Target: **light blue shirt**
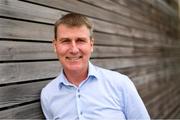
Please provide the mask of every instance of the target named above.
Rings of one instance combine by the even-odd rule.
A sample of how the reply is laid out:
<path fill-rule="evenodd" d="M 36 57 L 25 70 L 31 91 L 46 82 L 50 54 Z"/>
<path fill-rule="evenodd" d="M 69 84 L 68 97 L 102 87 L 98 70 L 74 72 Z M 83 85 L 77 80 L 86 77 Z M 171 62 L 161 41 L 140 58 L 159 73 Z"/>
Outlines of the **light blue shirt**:
<path fill-rule="evenodd" d="M 136 119 L 149 120 L 150 118 L 146 109 L 134 85 L 128 77 L 117 72 L 112 71 L 101 68 L 93 65 L 89 62 L 88 76 L 78 87 L 68 82 L 63 72 L 56 78 L 52 81 L 42 90 L 41 95 L 41 103 L 42 109 L 46 119 L 61 120 L 113 120 L 132 119 Z"/>

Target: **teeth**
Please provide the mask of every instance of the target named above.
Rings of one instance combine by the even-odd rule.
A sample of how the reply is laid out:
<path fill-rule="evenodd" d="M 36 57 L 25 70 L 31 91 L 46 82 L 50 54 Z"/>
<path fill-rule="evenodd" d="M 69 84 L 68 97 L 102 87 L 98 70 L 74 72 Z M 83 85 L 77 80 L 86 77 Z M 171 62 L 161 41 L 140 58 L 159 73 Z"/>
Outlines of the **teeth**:
<path fill-rule="evenodd" d="M 77 57 L 67 57 L 68 60 L 72 60 L 73 61 L 78 60 L 83 57 L 81 56 Z"/>

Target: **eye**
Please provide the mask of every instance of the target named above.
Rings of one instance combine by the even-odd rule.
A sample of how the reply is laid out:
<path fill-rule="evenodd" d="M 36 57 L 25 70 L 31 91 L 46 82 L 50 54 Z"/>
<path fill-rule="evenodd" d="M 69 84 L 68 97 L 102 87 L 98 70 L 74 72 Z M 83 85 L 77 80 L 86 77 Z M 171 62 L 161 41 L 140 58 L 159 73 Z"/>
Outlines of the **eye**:
<path fill-rule="evenodd" d="M 78 38 L 76 41 L 80 43 L 85 43 L 86 41 L 86 39 L 82 38 Z"/>
<path fill-rule="evenodd" d="M 67 43 L 71 42 L 71 40 L 67 38 L 63 38 L 58 41 L 61 43 Z"/>

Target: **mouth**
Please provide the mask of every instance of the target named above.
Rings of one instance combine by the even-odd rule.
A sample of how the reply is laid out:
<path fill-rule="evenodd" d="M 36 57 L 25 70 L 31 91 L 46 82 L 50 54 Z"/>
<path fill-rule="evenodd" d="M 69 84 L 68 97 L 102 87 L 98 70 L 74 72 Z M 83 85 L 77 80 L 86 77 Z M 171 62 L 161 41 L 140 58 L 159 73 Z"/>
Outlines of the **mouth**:
<path fill-rule="evenodd" d="M 71 57 L 66 57 L 67 60 L 72 61 L 77 61 L 81 59 L 82 59 L 83 56 L 75 56 Z"/>

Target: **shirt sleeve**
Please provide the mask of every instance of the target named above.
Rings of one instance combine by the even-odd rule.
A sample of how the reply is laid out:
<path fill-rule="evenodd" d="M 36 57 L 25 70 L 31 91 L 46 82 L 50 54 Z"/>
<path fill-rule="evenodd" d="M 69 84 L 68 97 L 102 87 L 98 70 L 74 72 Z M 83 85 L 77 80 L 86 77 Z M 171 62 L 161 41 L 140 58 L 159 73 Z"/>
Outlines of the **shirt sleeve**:
<path fill-rule="evenodd" d="M 138 92 L 134 85 L 132 81 L 127 77 L 128 78 L 126 82 L 125 89 L 124 87 L 125 105 L 125 115 L 127 119 L 137 119 L 150 120 L 150 117 L 142 100 L 138 93 Z"/>
<path fill-rule="evenodd" d="M 44 95 L 42 91 L 41 94 L 41 100 L 40 98 L 41 103 L 41 107 L 44 115 L 47 120 L 49 120 L 53 118 L 53 117 L 49 110 L 49 105 L 45 96 Z"/>

